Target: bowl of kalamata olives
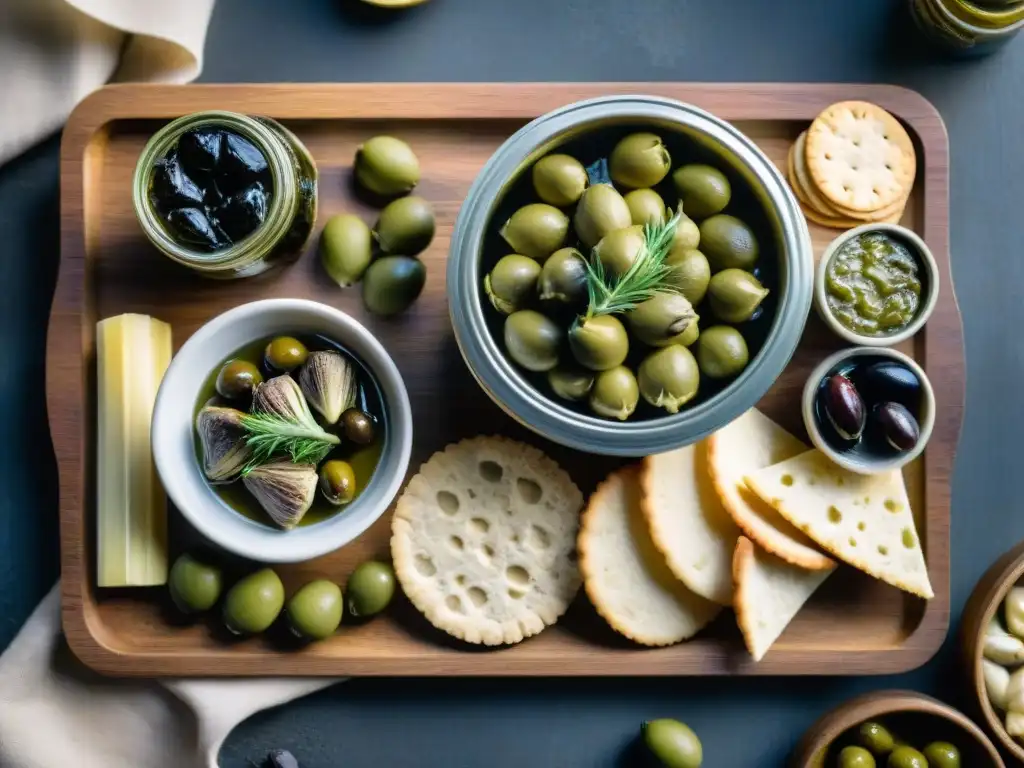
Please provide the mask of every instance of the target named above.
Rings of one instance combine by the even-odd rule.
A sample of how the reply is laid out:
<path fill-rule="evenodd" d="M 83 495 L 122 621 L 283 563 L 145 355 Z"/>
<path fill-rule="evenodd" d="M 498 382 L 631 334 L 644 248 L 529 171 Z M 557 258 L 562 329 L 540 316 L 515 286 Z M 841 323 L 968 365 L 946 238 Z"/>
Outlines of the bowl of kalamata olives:
<path fill-rule="evenodd" d="M 809 376 L 803 391 L 802 408 L 806 429 L 814 445 L 838 465 L 861 474 L 875 474 L 900 468 L 919 457 L 931 435 L 934 426 L 936 405 L 933 389 L 923 369 L 906 354 L 887 348 L 857 347 L 842 350 L 825 359 Z"/>

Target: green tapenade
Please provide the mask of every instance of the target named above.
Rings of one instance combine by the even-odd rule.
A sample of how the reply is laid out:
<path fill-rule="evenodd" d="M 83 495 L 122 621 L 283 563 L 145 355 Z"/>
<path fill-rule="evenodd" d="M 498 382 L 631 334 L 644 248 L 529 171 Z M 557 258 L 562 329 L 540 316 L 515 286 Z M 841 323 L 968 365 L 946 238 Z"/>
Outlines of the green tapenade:
<path fill-rule="evenodd" d="M 922 290 L 920 265 L 912 252 L 906 245 L 884 233 L 876 232 L 863 234 L 845 243 L 834 255 L 827 266 L 825 285 L 828 308 L 840 324 L 857 334 L 875 337 L 890 335 L 898 332 L 910 324 L 918 311 Z"/>

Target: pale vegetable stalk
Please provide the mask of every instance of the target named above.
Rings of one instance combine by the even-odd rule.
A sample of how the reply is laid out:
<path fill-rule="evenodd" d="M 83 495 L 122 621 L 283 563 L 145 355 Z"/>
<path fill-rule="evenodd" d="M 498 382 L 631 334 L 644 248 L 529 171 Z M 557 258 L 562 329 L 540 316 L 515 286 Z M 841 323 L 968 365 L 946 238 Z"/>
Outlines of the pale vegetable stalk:
<path fill-rule="evenodd" d="M 168 571 L 166 497 L 155 470 L 150 443 L 151 418 L 158 388 L 171 358 L 171 329 L 169 325 L 145 315 L 128 314 L 101 320 L 97 325 L 97 583 L 99 587 L 152 586 L 166 583 Z"/>

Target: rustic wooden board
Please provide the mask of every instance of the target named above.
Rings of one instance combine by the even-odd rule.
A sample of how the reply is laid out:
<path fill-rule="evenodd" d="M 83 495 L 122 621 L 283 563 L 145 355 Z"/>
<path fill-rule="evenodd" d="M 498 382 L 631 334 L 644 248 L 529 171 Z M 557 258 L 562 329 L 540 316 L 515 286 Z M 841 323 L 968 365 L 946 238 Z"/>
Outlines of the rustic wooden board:
<path fill-rule="evenodd" d="M 60 469 L 63 625 L 72 649 L 89 665 L 107 674 L 128 675 L 598 675 L 869 674 L 903 671 L 921 665 L 939 648 L 948 627 L 950 480 L 962 414 L 964 371 L 961 324 L 950 277 L 948 226 L 948 144 L 943 122 L 933 107 L 916 93 L 891 86 L 810 84 L 645 84 L 114 86 L 85 100 L 70 119 L 62 144 L 62 260 L 49 331 L 47 390 L 50 425 Z M 173 324 L 176 348 L 212 316 L 244 302 L 269 297 L 307 297 L 346 309 L 375 332 L 393 355 L 407 382 L 414 410 L 415 444 L 410 471 L 450 441 L 481 433 L 503 433 L 538 443 L 564 465 L 587 493 L 615 463 L 546 444 L 508 419 L 475 384 L 458 353 L 447 315 L 444 266 L 454 219 L 472 179 L 496 147 L 524 122 L 568 102 L 613 93 L 649 93 L 687 101 L 736 123 L 782 168 L 792 140 L 823 107 L 841 99 L 862 98 L 878 103 L 904 120 L 918 145 L 922 167 L 903 222 L 923 235 L 938 259 L 942 285 L 938 306 L 925 331 L 903 347 L 929 371 L 939 405 L 934 434 L 924 457 L 906 471 L 936 595 L 927 604 L 844 568 L 816 594 L 761 664 L 749 661 L 729 611 L 692 642 L 654 651 L 631 646 L 604 627 L 582 595 L 560 624 L 515 647 L 488 651 L 462 646 L 435 631 L 401 598 L 387 616 L 361 626 L 345 627 L 331 640 L 300 650 L 284 648 L 274 635 L 227 643 L 212 622 L 186 625 L 168 620 L 158 590 L 97 590 L 94 575 L 94 322 L 121 312 L 146 312 Z M 320 167 L 320 223 L 343 209 L 374 215 L 349 192 L 350 166 L 357 143 L 382 130 L 410 139 L 422 161 L 424 181 L 417 190 L 434 203 L 439 217 L 437 237 L 423 257 L 429 271 L 425 293 L 410 312 L 392 321 L 365 314 L 357 289 L 340 290 L 321 273 L 312 244 L 297 265 L 247 281 L 204 281 L 161 257 L 144 239 L 132 211 L 130 178 L 138 155 L 150 133 L 170 118 L 211 107 L 267 115 L 286 122 L 308 146 Z M 776 419 L 800 435 L 799 392 L 812 366 L 841 343 L 812 315 L 795 361 L 759 405 Z M 353 565 L 369 557 L 388 557 L 389 514 L 355 543 L 323 559 L 279 569 L 288 588 L 318 576 L 344 582 Z M 177 514 L 172 520 L 176 552 L 191 538 Z M 811 225 L 817 254 L 837 232 Z"/>

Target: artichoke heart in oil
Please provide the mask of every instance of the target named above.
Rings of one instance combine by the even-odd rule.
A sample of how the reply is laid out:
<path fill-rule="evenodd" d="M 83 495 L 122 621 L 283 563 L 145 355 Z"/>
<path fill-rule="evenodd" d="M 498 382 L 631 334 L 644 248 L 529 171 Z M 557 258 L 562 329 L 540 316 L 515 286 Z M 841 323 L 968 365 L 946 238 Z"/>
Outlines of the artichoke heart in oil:
<path fill-rule="evenodd" d="M 319 351 L 310 353 L 306 362 L 299 371 L 298 380 L 299 386 L 309 405 L 319 413 L 327 424 L 336 424 L 344 411 L 354 406 L 357 398 L 358 382 L 354 367 L 344 355 L 335 351 Z"/>
<path fill-rule="evenodd" d="M 205 476 L 213 483 L 229 482 L 237 478 L 251 458 L 251 452 L 246 443 L 246 431 L 243 425 L 244 413 L 233 408 L 214 406 L 205 406 L 199 413 L 196 419 L 196 430 L 201 443 Z"/>
<path fill-rule="evenodd" d="M 318 475 L 314 464 L 297 464 L 287 460 L 280 460 L 258 466 L 250 470 L 243 478 L 243 483 L 274 523 L 280 527 L 287 530 L 295 527 L 313 504 L 318 483 Z"/>
<path fill-rule="evenodd" d="M 280 454 L 287 453 L 296 464 L 309 463 L 317 464 L 341 441 L 337 436 L 325 431 L 316 421 L 298 384 L 287 374 L 267 381 L 255 388 L 251 413 L 242 415 L 242 423 L 248 433 L 247 444 L 254 454 L 250 465 L 263 463 Z"/>

